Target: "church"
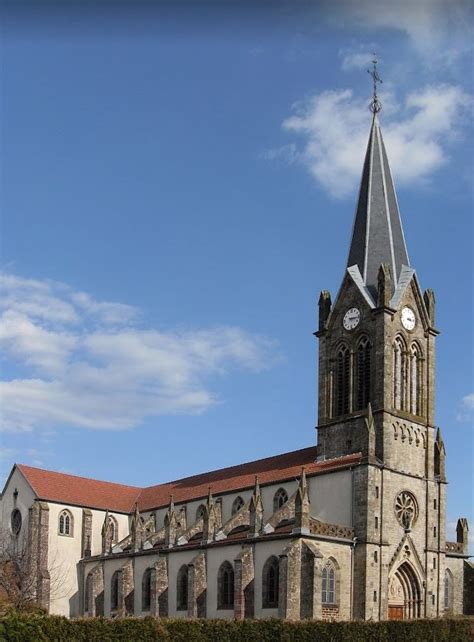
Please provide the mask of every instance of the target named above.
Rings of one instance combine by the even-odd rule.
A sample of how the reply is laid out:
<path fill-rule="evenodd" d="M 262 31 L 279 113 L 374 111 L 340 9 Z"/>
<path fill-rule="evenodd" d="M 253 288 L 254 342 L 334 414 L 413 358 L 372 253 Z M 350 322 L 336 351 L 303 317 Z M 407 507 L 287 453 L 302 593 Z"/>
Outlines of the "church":
<path fill-rule="evenodd" d="M 373 114 L 345 274 L 336 296 L 323 289 L 319 299 L 319 323 L 315 335 L 319 342 L 318 445 L 142 489 L 15 464 L 1 496 L 1 521 L 11 540 L 29 547 L 35 600 L 51 613 L 75 617 L 146 615 L 175 618 L 268 618 L 342 620 L 364 620 L 431 618 L 470 612 L 468 584 L 472 586 L 473 568 L 468 560 L 468 520 L 458 519 L 456 541 L 446 541 L 446 452 L 440 429 L 435 425 L 435 297 L 432 289 L 423 291 L 414 268 L 410 265 L 394 185 L 378 118 L 378 104 L 374 93 Z"/>

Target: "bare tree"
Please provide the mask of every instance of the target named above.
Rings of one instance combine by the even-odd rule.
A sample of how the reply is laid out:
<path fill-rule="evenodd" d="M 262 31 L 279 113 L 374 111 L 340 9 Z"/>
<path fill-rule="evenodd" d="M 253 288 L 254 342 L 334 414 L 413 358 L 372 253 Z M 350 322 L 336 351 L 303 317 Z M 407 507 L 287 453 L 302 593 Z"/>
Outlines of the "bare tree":
<path fill-rule="evenodd" d="M 7 528 L 0 528 L 0 595 L 6 605 L 17 610 L 30 610 L 34 607 L 41 607 L 42 601 L 40 580 L 47 579 L 48 593 L 48 603 L 50 598 L 55 599 L 64 596 L 66 575 L 62 566 L 55 564 L 53 559 L 48 562 L 47 553 L 38 553 L 37 549 L 30 544 L 31 540 L 26 536 L 15 536 Z M 39 560 L 39 555 L 45 558 Z M 46 572 L 47 578 L 43 577 Z"/>
<path fill-rule="evenodd" d="M 11 534 L 7 528 L 1 528 L 0 533 L 0 589 L 8 605 L 20 610 L 27 608 L 36 602 L 36 592 L 37 582 L 36 569 L 26 537 L 19 537 Z"/>

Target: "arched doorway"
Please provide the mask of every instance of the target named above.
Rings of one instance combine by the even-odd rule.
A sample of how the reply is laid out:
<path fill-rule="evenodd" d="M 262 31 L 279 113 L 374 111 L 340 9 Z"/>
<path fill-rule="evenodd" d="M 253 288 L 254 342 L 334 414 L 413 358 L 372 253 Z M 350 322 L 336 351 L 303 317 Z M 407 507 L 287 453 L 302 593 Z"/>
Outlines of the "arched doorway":
<path fill-rule="evenodd" d="M 389 619 L 412 619 L 420 617 L 421 613 L 421 588 L 416 574 L 413 568 L 408 562 L 403 562 L 391 577 L 389 581 L 388 604 L 388 611 Z"/>

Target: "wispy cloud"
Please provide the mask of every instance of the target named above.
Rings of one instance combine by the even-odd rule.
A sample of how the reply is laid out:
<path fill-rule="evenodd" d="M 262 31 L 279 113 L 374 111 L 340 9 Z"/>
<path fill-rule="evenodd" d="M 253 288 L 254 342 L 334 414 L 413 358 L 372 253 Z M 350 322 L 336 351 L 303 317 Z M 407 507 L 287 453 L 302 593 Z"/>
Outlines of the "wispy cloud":
<path fill-rule="evenodd" d="M 100 429 L 126 429 L 140 424 L 145 417 L 174 413 L 197 413 L 205 410 L 219 400 L 210 383 L 210 378 L 224 375 L 236 367 L 258 372 L 274 362 L 274 344 L 267 338 L 250 334 L 238 327 L 223 326 L 207 329 L 161 330 L 138 325 L 139 311 L 124 304 L 96 301 L 85 292 L 77 292 L 61 283 L 23 279 L 14 275 L 3 275 L 0 281 L 3 291 L 0 307 L 0 344 L 22 375 L 0 382 L 3 428 L 7 430 L 30 430 L 38 426 L 70 426 Z"/>
<path fill-rule="evenodd" d="M 375 55 L 367 50 L 363 51 L 348 51 L 340 52 L 341 60 L 341 67 L 343 71 L 347 71 L 355 69 L 360 69 L 369 68 L 372 61 Z"/>
<path fill-rule="evenodd" d="M 353 193 L 359 179 L 368 136 L 369 121 L 366 102 L 354 97 L 350 89 L 335 91 L 324 91 L 294 105 L 292 114 L 282 124 L 284 130 L 290 134 L 298 136 L 299 146 L 293 141 L 290 145 L 290 161 L 302 163 L 318 183 L 334 197 L 343 197 Z M 389 106 L 384 113 L 383 133 L 395 179 L 398 184 L 420 183 L 430 178 L 449 158 L 448 148 L 472 103 L 472 98 L 459 87 L 450 85 L 433 85 L 407 95 L 402 103 L 398 104 L 392 95 L 387 102 Z M 266 157 L 270 159 L 285 156 L 276 149 L 274 155 L 267 151 Z M 381 95 L 382 102 L 389 97 L 386 90 Z"/>
<path fill-rule="evenodd" d="M 418 0 L 414 2 L 410 0 L 395 0 L 384 3 L 382 7 L 379 0 L 360 0 L 356 2 L 349 0 L 339 0 L 336 4 L 325 0 L 326 14 L 332 24 L 340 27 L 349 24 L 353 27 L 358 26 L 366 32 L 380 35 L 381 30 L 387 29 L 404 33 L 428 65 L 439 66 L 452 64 L 462 55 L 472 49 L 473 25 L 473 3 L 469 0 Z"/>
<path fill-rule="evenodd" d="M 464 396 L 461 400 L 459 406 L 457 416 L 457 420 L 461 422 L 470 422 L 471 424 L 474 420 L 474 392 Z"/>

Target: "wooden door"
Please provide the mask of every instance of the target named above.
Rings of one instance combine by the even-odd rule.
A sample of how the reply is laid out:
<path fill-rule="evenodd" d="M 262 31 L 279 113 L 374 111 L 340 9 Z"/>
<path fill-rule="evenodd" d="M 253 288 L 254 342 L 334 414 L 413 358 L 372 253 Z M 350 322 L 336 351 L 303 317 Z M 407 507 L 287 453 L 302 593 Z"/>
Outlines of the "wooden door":
<path fill-rule="evenodd" d="M 402 606 L 393 606 L 389 605 L 389 611 L 388 615 L 390 620 L 404 620 L 403 615 L 404 607 Z"/>

